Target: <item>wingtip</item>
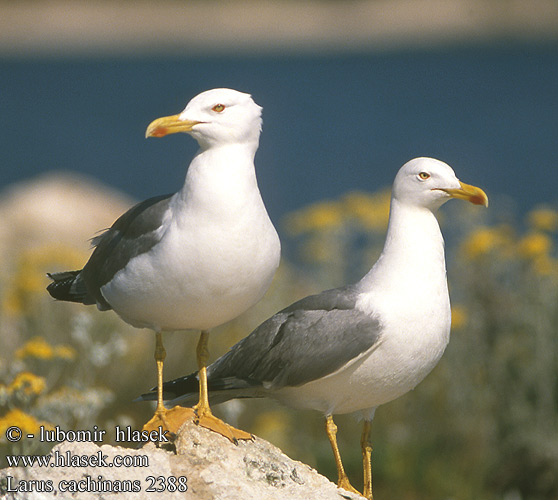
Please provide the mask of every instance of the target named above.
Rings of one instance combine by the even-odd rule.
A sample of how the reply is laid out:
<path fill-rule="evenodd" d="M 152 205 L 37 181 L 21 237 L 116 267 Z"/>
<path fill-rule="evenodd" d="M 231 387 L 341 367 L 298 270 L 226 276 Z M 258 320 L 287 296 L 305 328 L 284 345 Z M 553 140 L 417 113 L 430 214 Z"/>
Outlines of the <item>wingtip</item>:
<path fill-rule="evenodd" d="M 156 393 L 157 388 L 153 386 L 150 390 L 150 392 L 144 393 L 139 396 L 132 401 L 133 402 L 135 403 L 145 401 L 153 401 L 157 400 L 157 391 Z"/>

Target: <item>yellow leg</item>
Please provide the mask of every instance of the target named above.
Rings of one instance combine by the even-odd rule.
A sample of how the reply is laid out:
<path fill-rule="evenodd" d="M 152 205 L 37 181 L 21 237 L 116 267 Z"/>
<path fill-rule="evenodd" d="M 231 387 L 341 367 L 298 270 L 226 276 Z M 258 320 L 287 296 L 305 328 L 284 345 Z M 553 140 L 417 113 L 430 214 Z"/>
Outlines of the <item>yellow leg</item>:
<path fill-rule="evenodd" d="M 337 427 L 333 420 L 332 416 L 329 414 L 326 418 L 326 432 L 332 448 L 337 469 L 338 478 L 337 486 L 353 493 L 361 494 L 350 484 L 348 477 L 345 473 L 336 439 Z"/>
<path fill-rule="evenodd" d="M 207 381 L 207 364 L 209 357 L 208 344 L 209 332 L 204 330 L 201 333 L 197 348 L 198 375 L 199 379 L 199 403 L 193 408 L 197 417 L 195 420 L 197 424 L 214 431 L 226 437 L 236 443 L 239 439 L 248 440 L 254 439 L 252 435 L 244 431 L 230 426 L 213 415 L 209 405 Z"/>
<path fill-rule="evenodd" d="M 361 445 L 363 460 L 364 485 L 363 496 L 369 500 L 373 500 L 372 489 L 372 472 L 371 461 L 372 445 L 370 441 L 370 435 L 371 421 L 365 419 L 361 440 Z"/>
<path fill-rule="evenodd" d="M 197 356 L 199 384 L 199 401 L 195 408 L 198 417 L 203 417 L 206 415 L 212 415 L 212 413 L 209 405 L 207 381 L 207 365 L 209 358 L 208 342 L 209 338 L 209 332 L 205 330 L 201 332 L 201 333 L 196 352 Z"/>
<path fill-rule="evenodd" d="M 170 410 L 165 409 L 163 398 L 163 366 L 166 353 L 163 344 L 161 332 L 156 332 L 156 341 L 154 359 L 155 357 L 157 368 L 157 405 L 154 416 L 143 426 L 143 429 L 149 432 L 161 428 L 168 431 L 173 435 L 169 436 L 172 439 L 186 419 L 193 419 L 194 413 L 192 409 L 188 408 L 183 408 L 178 406 Z"/>
<path fill-rule="evenodd" d="M 197 360 L 199 371 L 199 388 L 200 394 L 198 403 L 193 409 L 176 406 L 168 411 L 165 407 L 163 400 L 163 364 L 166 354 L 162 341 L 162 336 L 161 332 L 156 332 L 156 340 L 155 357 L 157 365 L 157 407 L 153 418 L 143 426 L 143 430 L 149 431 L 156 430 L 160 427 L 175 435 L 186 420 L 193 420 L 197 424 L 216 432 L 235 442 L 241 439 L 252 440 L 252 435 L 241 430 L 233 428 L 214 416 L 211 411 L 208 398 L 207 377 L 207 364 L 209 356 L 208 347 L 209 331 L 202 331 L 197 348 Z"/>
<path fill-rule="evenodd" d="M 154 357 L 156 361 L 157 371 L 157 402 L 156 413 L 163 415 L 166 410 L 164 406 L 163 399 L 163 368 L 164 360 L 166 357 L 166 351 L 165 351 L 162 339 L 162 332 L 156 332 L 156 341 L 155 352 Z"/>

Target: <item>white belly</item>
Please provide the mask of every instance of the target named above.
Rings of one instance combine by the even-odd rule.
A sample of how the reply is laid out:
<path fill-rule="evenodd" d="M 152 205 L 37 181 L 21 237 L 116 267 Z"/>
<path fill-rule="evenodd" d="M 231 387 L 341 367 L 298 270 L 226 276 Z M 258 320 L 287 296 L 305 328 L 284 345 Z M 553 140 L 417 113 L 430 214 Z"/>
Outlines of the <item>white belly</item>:
<path fill-rule="evenodd" d="M 251 237 L 246 237 L 247 227 L 230 227 L 224 231 L 222 225 L 193 226 L 176 232 L 176 226 L 171 226 L 159 243 L 148 252 L 136 257 L 107 284 L 101 288 L 103 295 L 116 312 L 126 321 L 135 326 L 164 330 L 209 329 L 235 318 L 260 300 L 268 288 L 279 263 L 280 251 L 278 237 L 266 214 L 259 232 L 250 227 Z"/>

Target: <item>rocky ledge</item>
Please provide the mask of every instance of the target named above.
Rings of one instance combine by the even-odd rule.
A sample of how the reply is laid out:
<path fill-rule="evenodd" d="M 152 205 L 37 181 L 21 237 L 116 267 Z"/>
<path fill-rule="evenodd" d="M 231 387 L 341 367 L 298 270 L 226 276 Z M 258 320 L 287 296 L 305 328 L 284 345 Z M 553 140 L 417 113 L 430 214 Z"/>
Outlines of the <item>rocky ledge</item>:
<path fill-rule="evenodd" d="M 305 464 L 292 460 L 270 443 L 256 437 L 253 441 L 243 441 L 235 445 L 226 438 L 188 422 L 182 428 L 175 443 L 175 450 L 169 451 L 150 444 L 138 449 L 96 444 L 91 442 L 77 443 L 64 442 L 55 446 L 50 454 L 48 465 L 11 468 L 0 470 L 0 500 L 95 499 L 165 500 L 169 499 L 214 500 L 294 500 L 309 499 L 332 500 L 356 500 L 363 497 L 344 491 Z"/>

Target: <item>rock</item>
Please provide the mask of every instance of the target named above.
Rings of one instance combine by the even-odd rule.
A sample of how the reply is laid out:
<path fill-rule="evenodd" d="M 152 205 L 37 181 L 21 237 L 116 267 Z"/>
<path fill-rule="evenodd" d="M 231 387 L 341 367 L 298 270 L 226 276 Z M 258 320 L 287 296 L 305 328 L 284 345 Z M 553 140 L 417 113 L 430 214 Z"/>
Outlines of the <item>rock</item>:
<path fill-rule="evenodd" d="M 66 246 L 78 249 L 86 254 L 90 253 L 90 239 L 101 231 L 111 226 L 113 222 L 133 204 L 133 200 L 122 193 L 101 183 L 93 178 L 72 172 L 47 172 L 41 176 L 9 186 L 0 192 L 0 254 L 3 259 L 19 255 L 22 250 L 44 247 L 48 245 Z"/>
<path fill-rule="evenodd" d="M 362 499 L 359 495 L 346 492 L 305 464 L 292 460 L 271 444 L 257 437 L 252 441 L 242 441 L 236 445 L 220 435 L 189 422 L 183 426 L 175 443 L 177 453 L 158 448 L 151 442 L 139 450 L 107 445 L 99 446 L 91 442 L 77 443 L 62 442 L 52 449 L 49 467 L 8 468 L 0 471 L 0 500 L 33 500 L 64 499 L 95 500 L 99 499 L 164 500 L 176 499 L 201 500 L 291 500 L 318 499 L 323 500 Z M 77 467 L 62 466 L 61 457 L 66 460 L 72 457 L 85 457 L 91 464 Z M 112 493 L 107 492 L 109 485 L 114 491 L 128 488 L 128 492 Z M 130 467 L 117 467 L 115 460 L 127 463 Z M 53 491 L 44 492 L 49 480 Z M 35 491 L 23 492 L 22 488 L 29 490 L 35 484 Z M 8 491 L 8 485 L 12 490 L 20 485 L 20 491 Z M 72 492 L 80 487 L 84 491 Z M 103 466 L 96 466 L 100 459 Z"/>

